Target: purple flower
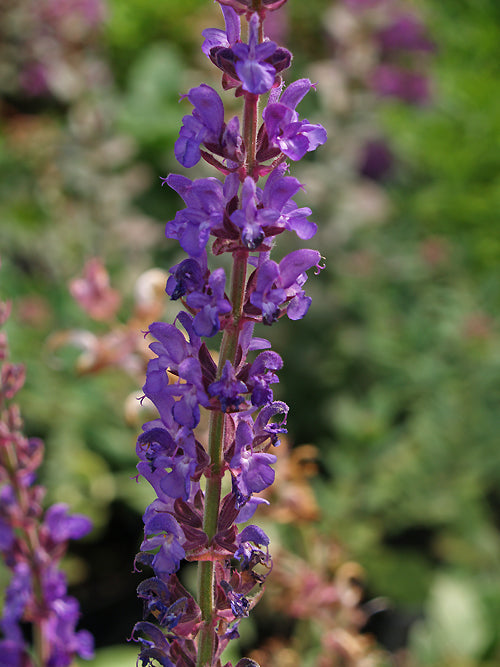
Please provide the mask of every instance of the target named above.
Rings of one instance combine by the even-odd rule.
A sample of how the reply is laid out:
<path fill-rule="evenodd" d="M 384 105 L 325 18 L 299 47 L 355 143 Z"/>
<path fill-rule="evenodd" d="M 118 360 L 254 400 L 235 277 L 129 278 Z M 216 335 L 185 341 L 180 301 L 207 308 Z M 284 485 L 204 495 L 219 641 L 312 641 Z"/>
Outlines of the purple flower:
<path fill-rule="evenodd" d="M 257 277 L 255 289 L 250 296 L 250 302 L 261 311 L 263 324 L 269 325 L 276 321 L 280 313 L 280 305 L 285 301 L 286 293 L 284 289 L 276 287 L 275 284 L 279 277 L 279 268 L 276 262 L 272 260 L 267 260 L 257 269 Z"/>
<path fill-rule="evenodd" d="M 63 503 L 59 503 L 51 506 L 45 513 L 45 524 L 49 531 L 51 538 L 56 542 L 63 542 L 69 539 L 78 539 L 84 536 L 90 532 L 92 528 L 92 523 L 87 517 L 81 514 L 75 514 L 71 515 L 68 513 L 69 507 Z"/>
<path fill-rule="evenodd" d="M 194 107 L 192 115 L 184 116 L 179 138 L 176 142 L 174 152 L 177 159 L 182 165 L 189 168 L 197 164 L 201 156 L 199 146 L 206 140 L 211 143 L 218 143 L 220 138 L 224 122 L 224 107 L 221 99 L 216 90 L 205 84 L 199 86 L 188 91 L 187 97 Z"/>
<path fill-rule="evenodd" d="M 269 559 L 269 551 L 268 546 L 270 542 L 269 538 L 266 534 L 260 527 L 253 525 L 249 525 L 241 531 L 237 539 L 239 545 L 234 557 L 240 560 L 242 569 L 248 569 L 256 556 L 259 561 L 268 563 Z M 262 550 L 258 549 L 261 544 L 267 548 L 265 557 Z M 251 543 L 255 544 L 257 547 L 252 547 Z"/>
<path fill-rule="evenodd" d="M 208 388 L 210 395 L 218 398 L 220 402 L 222 411 L 225 412 L 232 410 L 237 410 L 243 399 L 239 394 L 247 392 L 246 384 L 237 380 L 233 365 L 227 360 L 222 371 L 220 379 L 210 384 Z"/>
<path fill-rule="evenodd" d="M 204 272 L 198 259 L 188 258 L 170 269 L 171 276 L 167 279 L 166 291 L 170 296 L 172 300 L 176 300 L 189 293 L 202 290 L 205 283 L 203 276 Z"/>
<path fill-rule="evenodd" d="M 28 658 L 26 654 L 26 647 L 24 642 L 21 638 L 19 641 L 11 638 L 5 639 L 0 639 L 0 654 L 2 657 L 2 663 L 3 667 L 22 667 L 29 662 L 27 662 Z"/>
<path fill-rule="evenodd" d="M 234 211 L 231 216 L 231 221 L 235 223 L 241 230 L 241 238 L 243 243 L 248 249 L 254 250 L 263 242 L 265 235 L 264 227 L 275 223 L 279 217 L 279 213 L 273 209 L 267 208 L 257 207 L 257 189 L 254 180 L 250 177 L 246 177 L 242 187 L 241 200 L 241 208 Z"/>
<path fill-rule="evenodd" d="M 0 551 L 5 552 L 9 551 L 14 543 L 15 535 L 11 525 L 0 515 Z M 2 497 L 0 500 L 4 501 Z"/>
<path fill-rule="evenodd" d="M 306 271 L 314 266 L 318 272 L 321 268 L 319 264 L 321 257 L 319 252 L 311 249 L 304 249 L 291 252 L 280 261 L 279 268 L 280 277 L 279 280 L 279 285 L 286 290 L 288 302 L 287 311 L 287 316 L 292 320 L 302 319 L 306 314 L 311 302 L 311 298 L 306 296 L 302 286 L 307 279 Z"/>
<path fill-rule="evenodd" d="M 150 661 L 155 660 L 163 667 L 175 667 L 174 663 L 169 659 L 170 646 L 166 637 L 163 632 L 151 623 L 146 621 L 135 623 L 131 638 L 135 642 L 141 643 L 142 647 L 138 657 L 137 665 L 140 660 L 144 667 L 154 664 Z M 144 633 L 148 639 L 138 636 L 136 638 L 136 633 Z"/>
<path fill-rule="evenodd" d="M 52 605 L 53 613 L 49 616 L 48 621 L 45 625 L 45 638 L 50 642 L 51 652 L 48 663 L 49 667 L 67 667 L 73 663 L 74 656 L 78 655 L 84 659 L 92 659 L 94 655 L 94 643 L 92 635 L 86 630 L 74 632 L 80 615 L 77 601 L 69 596 L 65 596 L 55 601 Z"/>
<path fill-rule="evenodd" d="M 275 401 L 269 405 L 262 408 L 255 420 L 254 427 L 254 443 L 258 445 L 270 438 L 272 444 L 277 446 L 279 443 L 278 438 L 278 434 L 287 432 L 286 425 L 286 420 L 289 408 L 286 403 L 279 401 Z M 279 415 L 283 415 L 281 422 L 273 422 L 270 420 Z"/>
<path fill-rule="evenodd" d="M 290 66 L 291 58 L 290 52 L 283 48 L 277 46 L 274 42 L 267 40 L 259 43 L 259 31 L 260 19 L 258 13 L 253 13 L 249 21 L 249 39 L 248 44 L 239 41 L 239 28 L 233 15 L 225 16 L 226 22 L 226 33 L 211 31 L 205 33 L 207 40 L 204 45 L 204 51 L 216 66 L 224 72 L 223 84 L 225 88 L 237 87 L 241 84 L 243 90 L 256 95 L 268 92 L 275 85 L 276 74 Z"/>
<path fill-rule="evenodd" d="M 158 548 L 151 562 L 153 568 L 157 576 L 168 575 L 178 570 L 181 561 L 185 556 L 185 552 L 181 543 L 184 537 L 181 529 L 164 504 L 158 500 L 149 505 L 143 517 L 145 538 L 140 547 L 142 552 L 152 551 Z"/>
<path fill-rule="evenodd" d="M 290 198 L 304 186 L 297 180 L 293 177 L 283 175 L 287 168 L 285 164 L 280 165 L 269 175 L 263 190 L 262 202 L 265 209 L 270 209 L 278 212 L 279 216 L 274 222 L 277 227 L 283 226 L 287 229 L 295 232 L 299 238 L 307 240 L 313 237 L 317 230 L 317 225 L 306 218 L 311 214 L 311 209 L 307 207 L 299 208 Z"/>
<path fill-rule="evenodd" d="M 394 163 L 394 156 L 386 141 L 374 139 L 367 141 L 363 148 L 358 169 L 360 174 L 366 178 L 376 181 L 381 181 L 389 175 Z"/>
<path fill-rule="evenodd" d="M 293 320 L 300 319 L 306 314 L 310 304 L 310 298 L 305 296 L 302 287 L 307 277 L 305 272 L 314 266 L 319 267 L 320 255 L 318 251 L 304 249 L 294 251 L 288 255 L 278 264 L 272 260 L 266 260 L 258 269 L 255 289 L 250 296 L 251 303 L 262 311 L 263 324 L 272 324 L 278 317 L 280 313 L 280 307 L 288 298 L 289 302 L 287 312 L 288 317 Z"/>
<path fill-rule="evenodd" d="M 5 636 L 17 640 L 21 640 L 22 634 L 18 624 L 23 617 L 24 611 L 30 600 L 33 594 L 32 577 L 28 564 L 24 562 L 20 562 L 14 566 L 12 576 L 6 590 L 3 611 L 3 615 L 0 621 L 0 629 Z"/>
<path fill-rule="evenodd" d="M 179 498 L 188 499 L 191 485 L 191 477 L 194 473 L 196 468 L 196 451 L 194 438 L 185 437 L 181 442 L 181 447 L 176 443 L 168 431 L 161 427 L 154 426 L 146 429 L 139 437 L 137 443 L 137 453 L 141 460 L 137 466 L 138 472 L 148 480 L 155 490 L 161 491 L 171 498 Z"/>
<path fill-rule="evenodd" d="M 239 512 L 237 518 L 235 519 L 235 523 L 244 523 L 250 520 L 253 516 L 258 506 L 262 504 L 269 505 L 269 501 L 263 498 L 257 497 L 251 497 L 243 498 L 240 493 L 242 500 L 239 505 Z"/>
<path fill-rule="evenodd" d="M 431 40 L 427 37 L 425 27 L 413 14 L 402 14 L 396 18 L 386 27 L 381 30 L 378 34 L 378 39 L 383 50 L 386 51 L 432 51 L 436 48 Z"/>
<path fill-rule="evenodd" d="M 281 152 L 294 161 L 300 160 L 306 153 L 314 150 L 320 145 L 324 144 L 327 138 L 326 131 L 320 124 L 311 124 L 306 120 L 300 121 L 295 109 L 298 104 L 314 85 L 307 79 L 301 79 L 291 84 L 285 89 L 278 102 L 269 103 L 264 110 L 263 115 L 269 142 L 279 148 Z"/>
<path fill-rule="evenodd" d="M 230 467 L 236 475 L 236 485 L 239 492 L 244 497 L 249 497 L 252 493 L 256 493 L 262 491 L 273 483 L 275 475 L 275 471 L 270 467 L 277 460 L 275 455 L 259 452 L 254 452 L 253 447 L 253 432 L 252 428 L 248 422 L 240 420 L 236 429 L 235 442 L 235 453 L 230 463 Z"/>
<path fill-rule="evenodd" d="M 224 108 L 221 98 L 215 90 L 206 84 L 202 84 L 188 92 L 187 97 L 194 107 L 192 115 L 183 116 L 183 124 L 174 148 L 175 155 L 180 164 L 189 168 L 195 166 L 201 158 L 200 144 L 204 144 L 211 151 L 226 158 L 237 162 L 243 159 L 241 136 L 239 132 L 239 121 L 236 116 L 226 125 L 224 121 Z"/>
<path fill-rule="evenodd" d="M 222 224 L 225 207 L 225 202 L 222 183 L 218 179 L 211 177 L 192 181 L 186 177 L 180 175 L 170 174 L 164 181 L 182 197 L 188 207 L 176 213 L 175 219 L 166 223 L 166 238 L 173 238 L 178 240 L 184 250 L 192 257 L 199 257 L 205 249 L 212 227 Z"/>
<path fill-rule="evenodd" d="M 171 414 L 178 424 L 192 429 L 198 424 L 200 417 L 199 404 L 207 406 L 209 401 L 204 389 L 202 371 L 198 355 L 200 342 L 192 326 L 192 319 L 185 313 L 181 322 L 191 330 L 190 342 L 186 341 L 184 335 L 174 326 L 166 323 L 156 322 L 150 325 L 149 332 L 158 340 L 150 344 L 150 348 L 159 358 L 149 360 L 145 384 L 143 388 L 144 394 L 153 401 L 159 411 L 162 418 L 167 424 L 171 421 Z M 169 384 L 166 373 L 167 369 L 177 374 L 184 382 Z M 177 396 L 180 400 L 172 401 L 168 396 Z"/>
<path fill-rule="evenodd" d="M 193 291 L 187 296 L 186 301 L 188 306 L 199 311 L 196 315 L 193 322 L 193 327 L 197 335 L 202 336 L 210 337 L 216 334 L 220 328 L 220 316 L 231 312 L 231 304 L 225 297 L 225 273 L 223 268 L 218 268 L 211 273 L 208 282 L 208 290 L 204 292 L 198 291 Z"/>
<path fill-rule="evenodd" d="M 266 60 L 273 56 L 278 47 L 273 41 L 265 41 L 259 44 L 259 30 L 260 20 L 258 14 L 254 13 L 249 22 L 249 41 L 248 45 L 243 43 L 233 45 L 233 52 L 237 58 L 235 65 L 236 72 L 244 90 L 254 94 L 262 94 L 268 92 L 273 85 L 276 73 L 276 69 L 270 64 Z"/>
<path fill-rule="evenodd" d="M 203 53 L 210 58 L 210 52 L 212 48 L 217 47 L 229 48 L 240 41 L 240 36 L 241 26 L 239 16 L 232 7 L 225 6 L 221 6 L 225 21 L 226 30 L 214 29 L 206 29 L 201 32 L 205 39 L 202 48 Z"/>
<path fill-rule="evenodd" d="M 429 83 L 428 79 L 425 75 L 405 69 L 395 65 L 380 65 L 375 71 L 372 78 L 372 85 L 374 89 L 379 95 L 389 97 L 396 97 L 407 103 L 419 105 L 428 102 L 430 96 Z"/>
<path fill-rule="evenodd" d="M 283 364 L 281 357 L 277 353 L 270 351 L 264 351 L 257 356 L 250 369 L 249 374 L 248 386 L 252 389 L 251 400 L 252 404 L 256 406 L 261 406 L 270 403 L 273 399 L 273 393 L 269 386 L 270 384 L 279 382 L 278 376 L 272 371 L 281 369 Z"/>
<path fill-rule="evenodd" d="M 232 613 L 237 618 L 247 617 L 250 609 L 250 604 L 247 598 L 241 593 L 235 592 L 231 585 L 227 582 L 223 580 L 220 584 L 226 594 L 226 596 L 230 603 Z"/>
<path fill-rule="evenodd" d="M 137 595 L 144 600 L 144 618 L 151 614 L 156 618 L 161 627 L 165 628 L 170 631 L 174 629 L 179 623 L 188 606 L 188 598 L 182 597 L 172 602 L 172 595 L 166 583 L 156 576 L 142 582 L 137 589 Z"/>

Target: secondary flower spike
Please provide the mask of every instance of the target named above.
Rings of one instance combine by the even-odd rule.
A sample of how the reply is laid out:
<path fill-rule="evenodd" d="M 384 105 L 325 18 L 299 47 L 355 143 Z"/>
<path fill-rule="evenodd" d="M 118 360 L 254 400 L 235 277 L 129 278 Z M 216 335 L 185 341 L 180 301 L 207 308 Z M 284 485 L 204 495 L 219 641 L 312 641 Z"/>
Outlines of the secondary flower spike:
<path fill-rule="evenodd" d="M 6 590 L 0 622 L 0 664 L 9 667 L 29 667 L 33 665 L 63 667 L 72 664 L 76 656 L 86 659 L 93 658 L 93 637 L 87 630 L 76 630 L 80 615 L 77 599 L 68 595 L 66 577 L 59 567 L 70 539 L 78 539 L 88 534 L 93 526 L 85 515 L 70 513 L 68 506 L 63 503 L 54 504 L 44 511 L 42 504 L 45 489 L 35 482 L 37 471 L 43 460 L 44 446 L 40 439 L 25 437 L 22 431 L 22 420 L 17 406 L 11 402 L 24 383 L 24 366 L 8 362 L 7 336 L 0 330 L 0 555 L 12 574 Z M 0 327 L 4 324 L 9 312 L 8 305 L 0 301 Z"/>
<path fill-rule="evenodd" d="M 184 206 L 166 225 L 166 238 L 177 242 L 187 255 L 171 268 L 165 292 L 181 309 L 173 323 L 153 322 L 149 328 L 151 357 L 142 391 L 158 410 L 156 418 L 146 423 L 137 440 L 138 476 L 148 481 L 157 496 L 144 513 L 144 539 L 135 560 L 136 569 L 151 568 L 150 577 L 137 588 L 144 605 L 144 618 L 135 625 L 130 639 L 140 644 L 139 662 L 145 667 L 155 663 L 168 667 L 222 667 L 222 653 L 256 603 L 272 565 L 269 536 L 256 524 L 241 528 L 267 500 L 257 496 L 274 482 L 275 448 L 286 429 L 287 405 L 273 398 L 283 361 L 266 340 L 253 334 L 256 326 L 275 324 L 285 314 L 291 321 L 304 317 L 312 301 L 303 288 L 310 272 L 318 273 L 322 266 L 318 250 L 300 248 L 277 261 L 271 256 L 279 236 L 290 231 L 301 240 L 310 240 L 318 230 L 308 207 L 299 207 L 293 198 L 306 189 L 289 171 L 289 160 L 297 161 L 327 141 L 325 128 L 300 117 L 296 107 L 315 86 L 306 78 L 285 85 L 281 75 L 291 64 L 291 53 L 265 37 L 265 16 L 280 7 L 284 1 L 220 0 L 225 27 L 204 30 L 203 52 L 222 72 L 222 89 L 241 103 L 242 115 L 228 118 L 219 92 L 204 83 L 189 90 L 181 104 L 191 104 L 191 112 L 184 116 L 174 153 L 181 166 L 191 168 L 202 159 L 214 168 L 217 176 L 194 179 L 175 173 L 161 179 L 183 199 Z M 184 589 L 176 576 L 182 560 L 198 563 L 198 590 L 196 596 Z M 235 667 L 259 667 L 244 657 Z M 241 21 L 247 21 L 249 30 L 242 30 Z"/>

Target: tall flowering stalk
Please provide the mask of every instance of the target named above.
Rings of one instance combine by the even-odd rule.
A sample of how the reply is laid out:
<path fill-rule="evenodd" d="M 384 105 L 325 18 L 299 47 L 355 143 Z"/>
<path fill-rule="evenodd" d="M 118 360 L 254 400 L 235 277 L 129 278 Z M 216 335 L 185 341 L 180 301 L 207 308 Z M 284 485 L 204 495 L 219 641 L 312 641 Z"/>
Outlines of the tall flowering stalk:
<path fill-rule="evenodd" d="M 292 320 L 302 319 L 312 302 L 303 289 L 308 269 L 320 270 L 321 253 L 311 249 L 295 250 L 278 262 L 269 257 L 276 238 L 287 229 L 308 240 L 317 232 L 308 208 L 299 208 L 292 198 L 304 186 L 288 173 L 287 159 L 297 161 L 326 141 L 325 128 L 300 118 L 295 108 L 314 85 L 304 78 L 285 87 L 279 74 L 291 65 L 291 53 L 263 36 L 266 15 L 282 6 L 287 0 L 219 0 L 225 21 L 225 30 L 205 29 L 203 52 L 222 72 L 222 87 L 243 101 L 242 121 L 236 116 L 226 121 L 222 99 L 213 88 L 203 83 L 185 95 L 195 109 L 184 117 L 174 155 L 183 167 L 194 167 L 202 158 L 224 177 L 193 180 L 173 173 L 162 181 L 179 194 L 186 205 L 166 226 L 166 237 L 178 241 L 188 257 L 172 268 L 165 290 L 173 300 L 180 300 L 184 307 L 173 324 L 154 322 L 147 331 L 155 340 L 149 347 L 156 356 L 149 362 L 143 393 L 158 408 L 158 418 L 145 424 L 137 442 L 138 472 L 150 483 L 158 496 L 144 513 L 145 538 L 135 564 L 151 566 L 155 575 L 139 585 L 138 594 L 144 601 L 146 619 L 136 624 L 131 637 L 142 645 L 138 659 L 146 666 L 155 660 L 165 667 L 221 666 L 221 655 L 229 640 L 238 636 L 238 625 L 256 603 L 271 565 L 268 536 L 256 524 L 240 529 L 236 526 L 250 520 L 262 499 L 255 496 L 273 483 L 275 455 L 268 451 L 279 443 L 279 434 L 286 432 L 287 404 L 274 400 L 271 387 L 283 362 L 266 339 L 254 337 L 255 323 L 272 324 L 286 314 Z M 179 583 L 176 573 L 183 559 L 198 562 L 198 594 L 196 599 Z M 224 267 L 210 268 L 207 250 L 210 241 L 212 258 L 228 252 L 232 258 L 232 274 L 227 288 Z M 208 444 L 199 442 L 196 429 L 200 421 L 200 407 L 210 412 Z M 222 336 L 217 364 L 203 340 L 221 332 Z M 241 17 L 248 21 L 248 42 L 241 39 Z M 255 663 L 243 658 L 239 667 Z M 265 95 L 262 113 L 258 106 Z"/>
<path fill-rule="evenodd" d="M 68 540 L 81 538 L 91 530 L 91 523 L 87 517 L 77 514 L 69 514 L 67 506 L 62 503 L 54 504 L 44 512 L 42 502 L 45 489 L 35 482 L 36 472 L 43 459 L 43 444 L 40 439 L 24 437 L 19 409 L 12 400 L 24 383 L 24 366 L 9 362 L 6 332 L 0 331 L 0 555 L 13 574 L 6 591 L 3 612 L 0 618 L 0 665 L 7 667 L 65 667 L 70 665 L 76 656 L 88 659 L 93 658 L 93 637 L 85 630 L 75 631 L 80 614 L 77 599 L 67 595 L 65 575 L 59 569 L 59 564 L 66 551 Z M 9 316 L 9 304 L 0 301 L 0 328 Z M 31 646 L 22 629 L 31 624 L 33 641 Z"/>

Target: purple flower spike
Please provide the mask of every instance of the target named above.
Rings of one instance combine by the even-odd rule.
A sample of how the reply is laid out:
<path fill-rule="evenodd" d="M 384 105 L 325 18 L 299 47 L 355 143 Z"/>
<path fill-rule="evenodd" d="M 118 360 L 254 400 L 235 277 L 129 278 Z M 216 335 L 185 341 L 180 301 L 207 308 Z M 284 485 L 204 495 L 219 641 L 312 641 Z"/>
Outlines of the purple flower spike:
<path fill-rule="evenodd" d="M 157 340 L 149 345 L 156 357 L 148 362 L 144 394 L 155 404 L 160 416 L 145 425 L 137 441 L 138 471 L 152 487 L 157 497 L 144 516 L 145 537 L 135 563 L 152 567 L 155 575 L 137 589 L 145 605 L 145 620 L 150 614 L 163 631 L 147 622 L 136 624 L 132 638 L 142 644 L 138 662 L 174 667 L 193 667 L 197 663 L 219 665 L 228 642 L 239 636 L 238 625 L 256 603 L 255 586 L 262 584 L 271 568 L 267 535 L 255 525 L 238 532 L 237 523 L 250 521 L 258 505 L 270 502 L 257 496 L 274 482 L 276 456 L 269 451 L 286 431 L 287 404 L 273 399 L 272 385 L 279 381 L 277 373 L 284 363 L 268 341 L 253 335 L 260 321 L 268 326 L 286 314 L 290 320 L 304 317 L 312 301 L 303 290 L 310 268 L 321 269 L 319 251 L 308 249 L 293 251 L 278 263 L 270 258 L 277 236 L 291 230 L 301 239 L 310 239 L 318 231 L 308 207 L 299 207 L 294 199 L 304 185 L 288 174 L 288 158 L 296 161 L 326 141 L 325 128 L 300 118 L 295 108 L 314 86 L 308 78 L 284 86 L 280 73 L 290 65 L 292 54 L 264 36 L 263 27 L 267 13 L 280 7 L 287 0 L 220 0 L 226 28 L 204 30 L 203 52 L 222 72 L 222 88 L 242 103 L 243 113 L 226 121 L 222 100 L 214 89 L 204 84 L 190 90 L 187 96 L 193 106 L 192 114 L 185 117 L 175 148 L 176 158 L 186 167 L 194 166 L 201 158 L 224 176 L 194 180 L 173 174 L 162 180 L 181 196 L 186 206 L 166 224 L 166 238 L 177 240 L 189 257 L 172 267 L 165 291 L 184 306 L 173 325 L 153 323 L 149 331 Z M 182 559 L 199 562 L 212 575 L 200 577 L 200 599 L 210 603 L 209 614 L 203 613 L 175 575 Z M 212 266 L 220 255 L 232 260 L 231 280 L 226 294 L 226 274 L 221 265 Z M 209 350 L 215 341 L 201 341 L 221 333 L 218 366 Z M 241 16 L 248 22 L 248 43 L 241 42 Z M 258 95 L 265 95 L 263 121 L 259 129 Z M 230 475 L 232 489 L 221 499 L 220 485 Z M 237 667 L 257 667 L 253 660 L 243 658 Z M 204 407 L 209 427 L 198 428 Z M 10 537 L 0 527 L 0 538 L 9 543 Z"/>
<path fill-rule="evenodd" d="M 70 514 L 68 506 L 62 503 L 55 504 L 44 511 L 41 505 L 46 490 L 36 483 L 37 470 L 43 461 L 43 442 L 36 438 L 26 438 L 21 430 L 23 422 L 18 407 L 10 402 L 24 380 L 24 366 L 9 362 L 7 335 L 0 331 L 0 554 L 11 575 L 3 597 L 3 608 L 0 614 L 0 665 L 7 667 L 24 667 L 40 661 L 49 667 L 65 667 L 73 663 L 77 655 L 85 659 L 93 658 L 93 638 L 87 631 L 75 629 L 80 616 L 78 601 L 67 595 L 66 577 L 58 567 L 65 554 L 68 540 L 81 538 L 92 529 L 91 520 L 80 514 Z M 9 314 L 9 306 L 0 301 L 0 327 L 4 324 Z M 39 636 L 40 642 L 30 642 L 30 636 Z M 43 657 L 39 652 L 43 643 Z"/>

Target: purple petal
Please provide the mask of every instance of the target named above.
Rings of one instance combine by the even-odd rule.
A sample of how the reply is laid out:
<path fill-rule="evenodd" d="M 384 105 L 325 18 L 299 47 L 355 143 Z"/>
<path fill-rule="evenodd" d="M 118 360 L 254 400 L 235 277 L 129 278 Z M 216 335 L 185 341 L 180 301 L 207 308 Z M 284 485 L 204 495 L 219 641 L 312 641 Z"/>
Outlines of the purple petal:
<path fill-rule="evenodd" d="M 203 125 L 211 131 L 216 137 L 220 134 L 224 120 L 224 108 L 223 103 L 218 93 L 212 88 L 205 84 L 201 84 L 200 86 L 193 88 L 188 92 L 187 97 L 193 105 L 198 113 Z"/>
<path fill-rule="evenodd" d="M 300 275 L 320 262 L 321 256 L 319 252 L 311 249 L 300 249 L 290 253 L 279 263 L 280 283 L 281 287 L 286 289 L 295 283 L 297 279 Z"/>
<path fill-rule="evenodd" d="M 295 177 L 274 175 L 277 170 L 274 170 L 269 176 L 264 189 L 264 196 L 263 201 L 264 205 L 281 211 L 290 198 L 302 188 L 302 185 Z"/>
<path fill-rule="evenodd" d="M 166 183 L 185 200 L 185 197 L 192 186 L 193 183 L 192 180 L 182 175 L 170 173 L 165 180 Z"/>
<path fill-rule="evenodd" d="M 254 60 L 247 59 L 245 60 L 237 60 L 235 68 L 244 90 L 254 94 L 263 94 L 269 91 L 273 86 L 276 73 L 275 68 L 267 63 Z"/>
<path fill-rule="evenodd" d="M 303 78 L 292 83 L 285 89 L 280 98 L 280 103 L 294 110 L 296 107 L 304 97 L 310 90 L 314 86 L 309 79 Z"/>
<path fill-rule="evenodd" d="M 300 239 L 308 240 L 316 234 L 317 230 L 317 225 L 306 218 L 313 212 L 307 207 L 302 208 L 297 208 L 291 213 L 287 215 L 286 224 L 286 228 L 295 232 Z"/>
<path fill-rule="evenodd" d="M 310 306 L 312 301 L 311 297 L 306 296 L 303 294 L 299 294 L 292 299 L 288 304 L 287 309 L 287 315 L 290 320 L 298 320 L 303 318 L 306 314 Z"/>
<path fill-rule="evenodd" d="M 162 322 L 153 322 L 149 328 L 149 333 L 161 343 L 161 347 L 152 343 L 150 347 L 156 354 L 167 354 L 167 358 L 175 364 L 179 363 L 184 359 L 187 354 L 187 348 L 186 341 L 182 333 L 174 326 L 170 324 Z"/>
<path fill-rule="evenodd" d="M 45 522 L 50 532 L 52 539 L 56 542 L 63 542 L 69 539 L 78 539 L 89 533 L 92 528 L 92 523 L 87 517 L 81 514 L 68 515 L 68 506 L 63 503 L 58 503 L 50 507 L 45 514 Z"/>
<path fill-rule="evenodd" d="M 242 530 L 238 537 L 238 541 L 240 544 L 244 542 L 252 542 L 257 545 L 261 545 L 268 546 L 270 542 L 269 538 L 263 530 L 259 527 L 255 525 L 249 525 Z"/>
<path fill-rule="evenodd" d="M 174 154 L 179 163 L 185 167 L 190 168 L 196 165 L 201 158 L 200 145 L 204 140 L 207 134 L 207 129 L 200 121 L 190 116 L 183 117 L 183 125 L 179 133 L 179 137 L 176 141 L 174 147 Z"/>
<path fill-rule="evenodd" d="M 233 45 L 240 40 L 240 34 L 241 28 L 240 19 L 238 15 L 234 9 L 228 6 L 220 5 L 224 16 L 225 21 L 227 38 L 229 45 Z"/>

